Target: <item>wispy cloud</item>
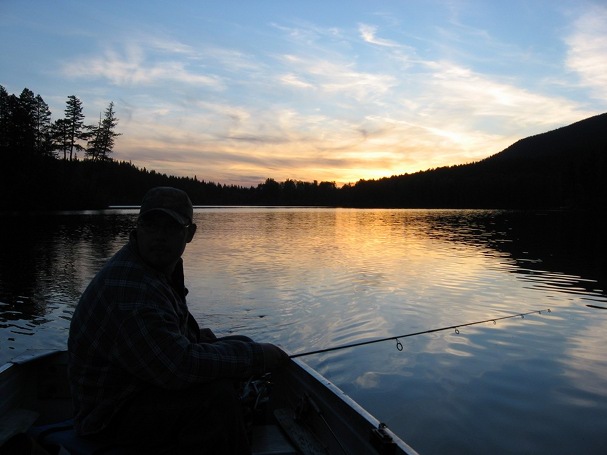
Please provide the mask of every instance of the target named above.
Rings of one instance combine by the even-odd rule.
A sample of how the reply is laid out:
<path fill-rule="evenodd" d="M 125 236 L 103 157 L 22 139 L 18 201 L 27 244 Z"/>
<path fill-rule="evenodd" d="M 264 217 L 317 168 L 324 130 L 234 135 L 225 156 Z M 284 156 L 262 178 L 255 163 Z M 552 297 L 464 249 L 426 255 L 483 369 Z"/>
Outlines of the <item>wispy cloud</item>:
<path fill-rule="evenodd" d="M 279 76 L 279 79 L 282 84 L 291 86 L 299 88 L 303 88 L 310 89 L 314 88 L 314 85 L 305 81 L 299 76 L 292 73 Z"/>
<path fill-rule="evenodd" d="M 108 48 L 99 56 L 89 56 L 71 60 L 63 65 L 62 73 L 69 78 L 106 79 L 112 84 L 133 86 L 138 85 L 153 85 L 170 81 L 188 84 L 201 85 L 219 90 L 223 89 L 224 85 L 217 75 L 202 74 L 199 69 L 187 68 L 192 63 L 187 60 L 175 59 L 175 53 L 179 54 L 192 52 L 185 46 L 153 40 L 148 47 L 136 42 L 125 45 L 122 49 Z"/>
<path fill-rule="evenodd" d="M 324 59 L 284 55 L 285 64 L 294 70 L 287 79 L 281 78 L 284 83 L 291 85 L 296 85 L 301 88 L 314 88 L 323 94 L 339 94 L 359 102 L 367 103 L 372 102 L 386 93 L 398 83 L 393 75 L 379 72 L 374 73 L 357 70 L 353 62 L 339 61 L 331 61 Z"/>
<path fill-rule="evenodd" d="M 579 76 L 581 83 L 588 87 L 597 98 L 607 101 L 607 7 L 596 5 L 588 10 L 575 21 L 572 33 L 567 37 L 566 42 L 569 47 L 566 62 L 567 66 Z"/>
<path fill-rule="evenodd" d="M 376 35 L 377 27 L 366 24 L 359 24 L 359 30 L 361 37 L 365 42 L 379 46 L 390 47 L 398 47 L 398 44 L 394 42 L 387 39 L 378 38 Z"/>

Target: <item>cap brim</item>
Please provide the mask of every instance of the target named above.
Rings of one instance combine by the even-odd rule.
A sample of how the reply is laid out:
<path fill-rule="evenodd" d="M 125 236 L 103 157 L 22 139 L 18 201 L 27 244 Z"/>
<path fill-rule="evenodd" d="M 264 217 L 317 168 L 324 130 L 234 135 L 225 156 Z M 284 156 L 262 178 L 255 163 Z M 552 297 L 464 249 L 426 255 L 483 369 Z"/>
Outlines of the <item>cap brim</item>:
<path fill-rule="evenodd" d="M 170 216 L 181 225 L 185 226 L 190 224 L 191 222 L 189 219 L 170 209 L 162 208 L 154 208 L 139 214 L 139 218 L 143 217 L 151 213 L 156 212 L 162 212 L 167 214 Z"/>

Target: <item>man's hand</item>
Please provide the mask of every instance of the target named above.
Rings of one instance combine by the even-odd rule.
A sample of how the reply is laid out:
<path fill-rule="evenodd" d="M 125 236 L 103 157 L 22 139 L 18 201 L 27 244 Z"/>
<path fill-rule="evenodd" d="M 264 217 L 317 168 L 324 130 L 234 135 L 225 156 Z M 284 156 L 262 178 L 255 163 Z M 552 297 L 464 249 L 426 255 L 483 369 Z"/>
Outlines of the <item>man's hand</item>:
<path fill-rule="evenodd" d="M 210 328 L 204 328 L 200 329 L 200 337 L 201 341 L 205 342 L 206 341 L 213 341 L 217 340 L 217 338 Z"/>
<path fill-rule="evenodd" d="M 276 369 L 286 362 L 289 358 L 287 354 L 281 349 L 273 344 L 267 343 L 260 343 L 263 351 L 264 363 L 264 367 L 265 371 L 270 371 Z"/>

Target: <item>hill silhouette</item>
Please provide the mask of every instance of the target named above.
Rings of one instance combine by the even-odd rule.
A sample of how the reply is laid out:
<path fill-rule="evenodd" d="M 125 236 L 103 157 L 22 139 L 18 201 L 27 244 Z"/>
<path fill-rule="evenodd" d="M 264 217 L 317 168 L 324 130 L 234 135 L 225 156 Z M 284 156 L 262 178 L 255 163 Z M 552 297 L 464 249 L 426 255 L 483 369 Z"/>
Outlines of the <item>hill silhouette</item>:
<path fill-rule="evenodd" d="M 171 185 L 188 191 L 195 205 L 307 205 L 357 207 L 440 208 L 537 208 L 546 209 L 559 208 L 592 209 L 604 206 L 607 195 L 607 112 L 552 131 L 519 140 L 501 152 L 475 163 L 445 167 L 373 180 L 364 180 L 339 188 L 332 182 L 305 182 L 289 180 L 282 182 L 269 179 L 253 188 L 199 181 L 195 178 L 170 176 L 138 168 L 129 162 L 80 160 L 68 161 L 46 156 L 35 158 L 5 152 L 0 155 L 0 210 L 20 211 L 30 210 L 96 209 L 116 205 L 137 205 L 148 188 L 158 185 Z"/>
<path fill-rule="evenodd" d="M 369 181 L 360 181 L 350 189 L 350 202 L 356 206 L 389 207 L 467 208 L 589 208 L 604 206 L 607 194 L 607 112 L 552 131 L 521 139 L 501 152 L 476 163 L 434 169 L 426 171 Z"/>
<path fill-rule="evenodd" d="M 607 113 L 603 113 L 555 130 L 521 139 L 501 152 L 482 161 L 486 163 L 490 162 L 501 163 L 517 160 L 523 163 L 527 160 L 547 159 L 554 160 L 571 159 L 574 152 L 586 155 L 598 152 L 605 152 L 605 145 L 607 145 Z"/>

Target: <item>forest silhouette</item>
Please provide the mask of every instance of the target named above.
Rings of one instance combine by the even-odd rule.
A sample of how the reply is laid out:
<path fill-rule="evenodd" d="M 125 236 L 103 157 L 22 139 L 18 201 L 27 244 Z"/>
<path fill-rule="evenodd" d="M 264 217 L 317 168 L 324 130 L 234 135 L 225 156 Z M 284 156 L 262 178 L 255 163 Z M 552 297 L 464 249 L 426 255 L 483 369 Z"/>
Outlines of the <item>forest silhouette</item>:
<path fill-rule="evenodd" d="M 187 191 L 195 205 L 265 205 L 398 208 L 596 209 L 604 206 L 607 195 L 607 113 L 591 117 L 555 130 L 520 140 L 501 152 L 480 161 L 464 165 L 448 166 L 373 180 L 362 180 L 338 188 L 334 182 L 277 181 L 269 178 L 255 186 L 248 187 L 201 181 L 195 177 L 175 177 L 138 167 L 130 162 L 111 159 L 118 122 L 111 102 L 96 124 L 85 125 L 81 102 L 74 96 L 68 97 L 64 118 L 51 122 L 48 108 L 41 97 L 26 89 L 18 96 L 10 95 L 0 85 L 0 211 L 102 209 L 111 206 L 138 205 L 143 195 L 150 187 L 164 185 L 177 187 Z"/>

